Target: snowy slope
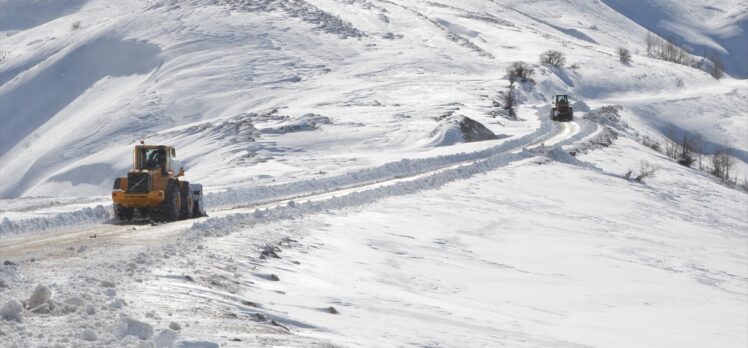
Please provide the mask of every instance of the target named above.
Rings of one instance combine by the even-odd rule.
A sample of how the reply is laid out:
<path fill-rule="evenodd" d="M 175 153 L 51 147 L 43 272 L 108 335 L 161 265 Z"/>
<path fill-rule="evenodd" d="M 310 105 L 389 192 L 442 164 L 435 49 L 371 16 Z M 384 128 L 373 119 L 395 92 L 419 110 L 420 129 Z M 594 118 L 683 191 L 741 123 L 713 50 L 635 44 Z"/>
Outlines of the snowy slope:
<path fill-rule="evenodd" d="M 527 102 L 544 102 L 547 95 L 564 90 L 586 101 L 614 96 L 663 94 L 663 89 L 679 91 L 676 80 L 690 86 L 719 86 L 705 72 L 636 56 L 633 67 L 621 66 L 612 55 L 618 46 L 642 47 L 643 29 L 609 7 L 584 1 L 527 3 L 472 1 L 457 7 L 432 3 L 306 2 L 128 2 L 58 2 L 62 16 L 20 31 L 9 31 L 1 43 L 7 53 L 1 68 L 0 104 L 3 120 L 1 187 L 2 197 L 106 194 L 111 180 L 128 168 L 127 152 L 138 139 L 176 144 L 193 180 L 201 180 L 211 187 L 269 182 L 268 175 L 276 181 L 374 164 L 371 153 L 403 151 L 412 155 L 428 147 L 430 131 L 438 125 L 431 119 L 460 107 L 460 113 L 488 123 L 496 133 L 513 133 L 512 124 L 493 126 L 485 113 L 497 91 L 507 83 L 501 78 L 508 63 L 519 60 L 535 62 L 539 53 L 548 48 L 562 49 L 581 69 L 574 73 L 541 69 L 546 76 Z M 725 109 L 712 110 L 696 124 L 671 117 L 651 122 L 673 124 L 690 131 L 719 128 L 708 133 L 711 141 L 745 149 L 746 128 L 733 105 L 745 97 L 745 83 L 739 83 L 734 99 L 716 103 Z M 242 122 L 258 129 L 268 122 L 296 119 L 312 112 L 331 119 L 316 131 L 289 135 L 232 128 Z M 649 120 L 652 110 L 643 110 L 639 116 Z M 411 97 L 427 91 L 428 98 Z M 244 169 L 251 166 L 253 174 L 248 177 Z M 25 12 L 12 6 L 3 10 Z M 351 154 L 340 157 L 340 148 Z M 79 21 L 80 29 L 70 27 Z"/>
<path fill-rule="evenodd" d="M 748 195 L 700 170 L 684 167 L 640 143 L 645 139 L 663 142 L 669 134 L 702 134 L 707 156 L 721 146 L 729 146 L 738 179 L 748 175 L 748 81 L 741 72 L 745 54 L 745 5 L 738 1 L 716 1 L 707 6 L 691 1 L 652 0 L 637 2 L 573 0 L 515 1 L 262 0 L 112 1 L 0 0 L 0 261 L 0 313 L 0 346 L 119 346 L 236 347 L 253 346 L 356 347 L 401 346 L 736 347 L 748 345 Z M 112 180 L 129 169 L 132 148 L 139 140 L 174 145 L 189 180 L 205 184 L 210 217 L 161 225 L 142 221 L 122 225 L 112 219 L 109 192 Z M 683 39 L 699 54 L 702 47 L 721 53 L 733 76 L 717 81 L 703 71 L 642 56 L 647 30 Z M 517 84 L 518 119 L 504 117 L 495 104 L 509 83 L 504 70 L 515 61 L 529 62 L 535 70 L 534 82 Z M 555 123 L 547 117 L 551 95 L 569 93 L 575 102 L 575 122 Z M 570 69 L 538 64 L 538 55 L 550 48 L 564 52 Z M 50 287 L 52 297 L 39 308 L 21 308 L 40 284 Z M 467 143 L 460 124 L 466 117 L 481 123 L 480 141 Z M 642 160 L 655 167 L 656 175 L 640 183 L 625 175 L 638 172 Z M 635 53 L 631 64 L 619 63 L 616 51 L 621 46 Z M 605 105 L 621 105 L 618 115 L 602 116 L 594 110 Z"/>
<path fill-rule="evenodd" d="M 670 39 L 688 48 L 694 53 L 707 57 L 715 53 L 725 64 L 728 73 L 740 79 L 748 78 L 748 63 L 746 59 L 748 52 L 748 4 L 739 0 L 724 0 L 704 2 L 700 1 L 667 0 L 643 1 L 603 0 L 605 4 L 618 11 L 648 30 Z"/>

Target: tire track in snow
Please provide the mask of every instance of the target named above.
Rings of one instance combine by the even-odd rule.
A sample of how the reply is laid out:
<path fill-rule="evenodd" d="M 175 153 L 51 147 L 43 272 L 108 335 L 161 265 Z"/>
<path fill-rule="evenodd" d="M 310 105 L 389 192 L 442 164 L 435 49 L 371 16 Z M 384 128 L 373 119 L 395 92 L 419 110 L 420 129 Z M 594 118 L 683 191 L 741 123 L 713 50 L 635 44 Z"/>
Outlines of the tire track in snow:
<path fill-rule="evenodd" d="M 544 141 L 554 135 L 553 123 L 541 116 L 541 125 L 534 132 L 481 151 L 462 153 L 419 159 L 405 159 L 375 167 L 325 178 L 300 181 L 283 184 L 230 190 L 206 195 L 206 205 L 212 208 L 211 214 L 217 213 L 216 208 L 233 209 L 270 203 L 290 199 L 299 199 L 331 192 L 356 188 L 424 173 L 488 157 L 497 153 L 510 151 Z M 97 224 L 112 222 L 111 206 L 98 206 L 58 214 L 54 216 L 15 220 L 4 218 L 0 223 L 0 238 L 28 233 L 60 230 Z"/>
<path fill-rule="evenodd" d="M 510 163 L 535 156 L 538 148 L 560 143 L 573 137 L 580 128 L 576 123 L 554 123 L 541 117 L 541 125 L 535 132 L 481 151 L 411 160 L 407 159 L 377 167 L 333 177 L 251 189 L 230 191 L 213 194 L 214 203 L 241 204 L 227 209 L 210 211 L 212 218 L 179 221 L 161 225 L 149 226 L 144 221 L 139 224 L 99 224 L 80 226 L 81 220 L 76 220 L 72 226 L 65 226 L 65 216 L 51 218 L 65 227 L 84 227 L 62 233 L 31 234 L 0 241 L 0 249 L 3 255 L 10 258 L 25 255 L 32 251 L 43 252 L 45 248 L 57 249 L 87 238 L 91 245 L 141 245 L 157 240 L 167 239 L 186 229 L 204 230 L 210 225 L 225 231 L 246 218 L 244 225 L 275 219 L 294 217 L 304 214 L 365 204 L 388 197 L 410 194 L 443 186 L 447 183 L 497 169 Z M 46 221 L 44 226 L 55 226 L 52 222 Z M 307 200 L 299 205 L 298 200 Z M 32 224 L 26 226 L 33 229 Z M 267 199 L 262 201 L 258 197 Z"/>
<path fill-rule="evenodd" d="M 210 218 L 204 221 L 194 223 L 191 229 L 203 232 L 207 235 L 218 235 L 225 234 L 237 229 L 249 227 L 262 222 L 296 218 L 305 215 L 369 204 L 387 198 L 412 194 L 425 190 L 436 189 L 456 180 L 466 179 L 478 174 L 498 169 L 515 162 L 533 157 L 544 151 L 546 146 L 555 145 L 572 138 L 579 132 L 580 126 L 575 122 L 561 123 L 561 130 L 548 139 L 533 142 L 528 145 L 493 154 L 485 158 L 464 161 L 445 167 L 404 178 L 399 178 L 353 188 L 340 190 L 324 194 L 305 197 L 307 201 L 299 204 L 293 199 L 287 199 L 263 206 L 256 206 L 253 213 L 235 213 L 220 217 Z"/>

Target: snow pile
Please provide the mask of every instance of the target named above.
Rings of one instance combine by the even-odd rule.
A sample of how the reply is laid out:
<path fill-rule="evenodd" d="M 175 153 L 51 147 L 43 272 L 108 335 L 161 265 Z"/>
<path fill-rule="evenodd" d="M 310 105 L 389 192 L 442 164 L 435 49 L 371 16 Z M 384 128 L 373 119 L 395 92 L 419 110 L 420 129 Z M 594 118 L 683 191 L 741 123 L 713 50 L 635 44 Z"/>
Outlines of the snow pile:
<path fill-rule="evenodd" d="M 114 332 L 115 336 L 122 338 L 129 335 L 138 337 L 143 340 L 146 340 L 153 336 L 153 327 L 149 324 L 144 322 L 129 318 L 126 317 L 121 319 L 118 325 L 114 328 Z"/>
<path fill-rule="evenodd" d="M 20 234 L 30 232 L 36 232 L 80 226 L 96 223 L 100 223 L 111 220 L 112 216 L 111 207 L 106 207 L 98 205 L 92 208 L 88 207 L 74 211 L 60 213 L 50 217 L 38 217 L 27 219 L 15 220 L 11 220 L 6 217 L 0 223 L 0 237 L 16 234 Z"/>
<path fill-rule="evenodd" d="M 548 120 L 543 119 L 540 127 L 530 134 L 514 139 L 509 140 L 487 149 L 474 152 L 445 155 L 421 159 L 405 159 L 380 166 L 346 174 L 322 178 L 269 186 L 262 186 L 243 189 L 232 189 L 222 192 L 213 193 L 205 195 L 206 205 L 212 209 L 217 207 L 241 204 L 258 203 L 280 199 L 297 197 L 333 189 L 337 189 L 395 178 L 411 176 L 446 167 L 463 162 L 483 159 L 528 145 L 535 140 L 552 136 L 555 125 Z"/>
<path fill-rule="evenodd" d="M 437 128 L 432 131 L 431 135 L 434 139 L 431 146 L 450 146 L 458 143 L 467 142 L 473 142 L 498 139 L 494 133 L 479 122 L 465 116 L 458 115 L 456 116 L 449 116 L 439 120 L 440 124 Z"/>
<path fill-rule="evenodd" d="M 96 331 L 90 328 L 85 328 L 81 333 L 81 338 L 85 341 L 89 341 L 89 342 L 98 340 L 98 335 Z"/>
<path fill-rule="evenodd" d="M 304 1 L 292 1 L 288 0 L 270 1 L 266 0 L 262 1 L 220 0 L 215 2 L 228 5 L 231 9 L 239 11 L 256 12 L 262 12 L 279 10 L 287 13 L 290 18 L 299 18 L 302 20 L 316 25 L 316 29 L 320 30 L 326 33 L 338 35 L 341 39 L 354 38 L 360 38 L 366 35 L 363 32 L 356 28 L 353 24 L 319 8 L 311 3 Z"/>
<path fill-rule="evenodd" d="M 65 270 L 79 275 L 64 284 L 55 283 L 50 285 L 38 284 L 29 290 L 28 284 L 35 279 L 28 277 L 19 278 L 13 276 L 19 269 L 27 276 L 26 266 L 36 269 L 46 267 L 41 260 L 25 265 L 10 264 L 0 265 L 0 270 L 9 280 L 8 289 L 0 289 L 3 300 L 0 304 L 0 346 L 35 346 L 34 342 L 45 342 L 52 345 L 58 344 L 74 346 L 129 346 L 138 345 L 164 348 L 178 346 L 183 342 L 188 347 L 192 341 L 183 336 L 182 326 L 174 321 L 161 322 L 161 317 L 152 310 L 144 314 L 145 320 L 132 319 L 139 315 L 130 312 L 126 301 L 118 295 L 118 290 L 125 290 L 117 284 L 135 273 L 141 274 L 148 272 L 140 253 L 133 258 L 125 257 L 129 262 L 114 262 L 101 268 L 82 265 L 62 266 Z M 212 346 L 213 342 L 193 341 L 203 345 Z M 106 255 L 107 260 L 111 261 L 111 255 Z M 48 260 L 54 265 L 56 260 Z M 99 275 L 107 277 L 100 280 Z M 28 291 L 30 296 L 23 296 Z"/>
<path fill-rule="evenodd" d="M 332 122 L 328 117 L 316 114 L 306 114 L 296 119 L 285 118 L 284 122 L 268 127 L 260 129 L 259 132 L 263 134 L 282 134 L 294 132 L 315 130 L 324 124 L 331 124 Z"/>
<path fill-rule="evenodd" d="M 253 213 L 240 213 L 218 218 L 210 218 L 203 222 L 194 223 L 192 229 L 208 235 L 222 235 L 263 222 L 295 218 L 306 215 L 332 210 L 368 204 L 386 197 L 391 197 L 412 194 L 425 190 L 438 188 L 450 182 L 471 177 L 477 174 L 497 169 L 512 162 L 528 158 L 536 155 L 534 151 L 524 150 L 516 153 L 499 153 L 482 160 L 412 180 L 381 186 L 370 190 L 360 191 L 320 201 L 309 201 L 302 203 L 291 201 L 285 206 L 267 210 L 257 210 Z"/>
<path fill-rule="evenodd" d="M 21 322 L 23 318 L 23 306 L 20 301 L 14 300 L 9 300 L 3 304 L 0 308 L 0 319 Z"/>
<path fill-rule="evenodd" d="M 35 289 L 31 297 L 29 298 L 27 307 L 32 311 L 36 308 L 49 300 L 52 296 L 52 291 L 47 286 L 39 284 Z"/>

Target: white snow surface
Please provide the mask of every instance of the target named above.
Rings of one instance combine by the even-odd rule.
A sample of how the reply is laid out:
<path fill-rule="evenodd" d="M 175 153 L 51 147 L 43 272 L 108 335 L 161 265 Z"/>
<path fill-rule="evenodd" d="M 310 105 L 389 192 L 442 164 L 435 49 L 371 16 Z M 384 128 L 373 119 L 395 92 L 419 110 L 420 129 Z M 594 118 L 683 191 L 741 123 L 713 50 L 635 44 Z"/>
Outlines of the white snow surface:
<path fill-rule="evenodd" d="M 742 187 L 725 185 L 704 170 L 682 166 L 644 144 L 690 133 L 702 135 L 706 163 L 719 147 L 728 146 L 739 185 L 748 176 L 748 83 L 745 73 L 747 7 L 738 0 L 697 1 L 471 0 L 463 1 L 377 0 L 0 0 L 0 347 L 244 347 L 249 346 L 352 347 L 743 347 L 748 346 L 748 195 Z M 203 184 L 209 217 L 158 225 L 141 219 L 127 224 L 114 220 L 109 193 L 112 181 L 130 168 L 132 146 L 139 142 L 174 145 L 187 180 Z M 731 76 L 717 81 L 703 71 L 642 56 L 647 30 L 680 40 L 697 54 L 720 53 Z M 515 61 L 526 61 L 536 70 L 531 82 L 516 84 L 517 120 L 496 105 L 509 84 L 505 69 Z M 553 94 L 569 94 L 574 101 L 575 121 L 559 123 L 549 121 L 549 101 Z M 467 143 L 457 121 L 467 117 L 484 125 L 497 139 Z M 538 64 L 538 55 L 549 48 L 565 53 L 566 68 Z M 656 169 L 655 175 L 638 182 L 634 179 L 644 162 Z M 616 51 L 623 46 L 635 53 L 630 64 L 619 63 Z M 600 107 L 618 105 L 618 114 L 599 113 Z"/>

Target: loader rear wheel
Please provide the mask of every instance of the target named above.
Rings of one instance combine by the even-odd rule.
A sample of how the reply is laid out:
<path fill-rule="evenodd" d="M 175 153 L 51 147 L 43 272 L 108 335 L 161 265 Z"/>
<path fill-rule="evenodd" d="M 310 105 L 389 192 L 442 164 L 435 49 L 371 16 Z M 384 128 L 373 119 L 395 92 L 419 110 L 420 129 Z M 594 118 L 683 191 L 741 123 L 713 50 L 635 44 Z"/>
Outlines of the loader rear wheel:
<path fill-rule="evenodd" d="M 200 211 L 200 209 L 199 202 L 195 201 L 193 205 L 193 209 L 192 216 L 193 218 L 197 218 L 203 216 L 203 215 Z"/>
<path fill-rule="evenodd" d="M 133 219 L 134 215 L 134 208 L 130 208 L 123 206 L 119 204 L 115 204 L 114 207 L 114 213 L 117 219 L 121 221 L 130 221 Z"/>
<path fill-rule="evenodd" d="M 153 220 L 160 222 L 169 222 L 178 220 L 180 215 L 181 203 L 180 190 L 176 181 L 170 179 L 165 188 L 165 198 L 163 202 L 153 210 L 152 215 Z"/>
<path fill-rule="evenodd" d="M 180 219 L 187 219 L 192 217 L 192 214 L 194 205 L 192 193 L 190 184 L 188 182 L 184 182 L 180 191 L 181 198 Z"/>

